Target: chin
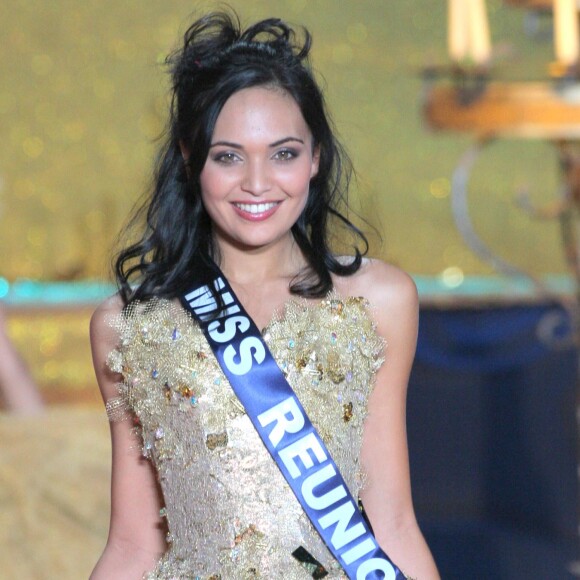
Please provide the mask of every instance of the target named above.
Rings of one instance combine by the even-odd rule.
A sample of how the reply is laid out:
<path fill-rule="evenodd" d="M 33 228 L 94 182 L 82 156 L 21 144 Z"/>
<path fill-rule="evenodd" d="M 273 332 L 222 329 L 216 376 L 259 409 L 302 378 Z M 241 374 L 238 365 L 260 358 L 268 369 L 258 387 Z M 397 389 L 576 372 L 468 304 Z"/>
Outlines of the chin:
<path fill-rule="evenodd" d="M 221 230 L 219 236 L 227 243 L 239 248 L 244 248 L 249 250 L 263 248 L 274 246 L 278 243 L 293 237 L 290 229 L 284 229 L 281 231 L 277 228 L 273 229 L 258 231 L 255 226 L 251 228 L 255 231 L 232 231 L 228 232 Z"/>

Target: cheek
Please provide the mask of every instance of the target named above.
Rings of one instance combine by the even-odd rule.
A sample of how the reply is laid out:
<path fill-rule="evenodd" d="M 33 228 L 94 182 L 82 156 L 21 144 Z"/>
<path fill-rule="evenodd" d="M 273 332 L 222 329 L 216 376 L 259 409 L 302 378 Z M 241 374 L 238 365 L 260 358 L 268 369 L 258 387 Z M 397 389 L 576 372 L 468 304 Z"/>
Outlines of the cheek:
<path fill-rule="evenodd" d="M 225 185 L 222 178 L 214 171 L 210 168 L 205 167 L 200 175 L 199 181 L 202 201 L 206 205 L 219 201 L 224 195 Z"/>
<path fill-rule="evenodd" d="M 306 196 L 309 190 L 311 177 L 309 167 L 303 167 L 298 170 L 289 171 L 284 180 L 285 182 L 285 187 L 286 191 L 294 196 Z"/>
<path fill-rule="evenodd" d="M 308 204 L 310 198 L 310 194 L 308 185 L 302 185 L 301 190 L 296 192 L 293 196 L 294 202 L 294 219 L 298 220 L 305 210 Z"/>

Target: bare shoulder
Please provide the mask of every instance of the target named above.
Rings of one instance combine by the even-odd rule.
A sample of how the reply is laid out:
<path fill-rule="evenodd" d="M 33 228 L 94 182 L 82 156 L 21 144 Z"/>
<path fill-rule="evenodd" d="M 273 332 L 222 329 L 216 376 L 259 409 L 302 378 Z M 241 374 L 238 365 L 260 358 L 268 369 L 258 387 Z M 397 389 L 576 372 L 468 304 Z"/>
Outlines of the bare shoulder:
<path fill-rule="evenodd" d="M 121 313 L 123 306 L 123 301 L 119 295 L 114 295 L 106 300 L 97 307 L 91 318 L 90 327 L 90 338 L 94 369 L 103 398 L 105 401 L 118 394 L 115 384 L 120 381 L 120 375 L 111 371 L 107 363 L 107 360 L 111 352 L 118 346 L 119 338 L 117 333 L 110 324 L 111 318 Z"/>
<path fill-rule="evenodd" d="M 119 293 L 115 293 L 107 298 L 102 302 L 98 306 L 95 310 L 92 318 L 97 318 L 109 315 L 114 315 L 118 314 L 123 310 L 124 304 L 122 299 Z"/>
<path fill-rule="evenodd" d="M 377 259 L 364 259 L 360 269 L 350 277 L 338 278 L 335 285 L 339 293 L 365 297 L 376 312 L 396 314 L 396 313 L 413 314 L 418 308 L 418 298 L 416 285 L 411 277 L 400 268 Z"/>
<path fill-rule="evenodd" d="M 111 330 L 109 322 L 111 318 L 118 315 L 122 312 L 124 305 L 120 296 L 118 293 L 111 296 L 105 300 L 96 308 L 91 317 L 90 324 L 91 341 L 107 336 L 111 335 Z"/>

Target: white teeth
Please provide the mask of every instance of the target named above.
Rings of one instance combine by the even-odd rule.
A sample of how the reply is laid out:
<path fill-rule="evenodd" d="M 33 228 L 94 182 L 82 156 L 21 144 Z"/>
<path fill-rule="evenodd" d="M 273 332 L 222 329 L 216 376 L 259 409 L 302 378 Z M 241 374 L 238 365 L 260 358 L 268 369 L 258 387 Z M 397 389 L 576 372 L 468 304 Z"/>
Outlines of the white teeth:
<path fill-rule="evenodd" d="M 268 211 L 279 204 L 276 202 L 272 202 L 270 203 L 249 204 L 241 203 L 235 203 L 236 207 L 246 212 L 253 214 L 259 214 Z"/>

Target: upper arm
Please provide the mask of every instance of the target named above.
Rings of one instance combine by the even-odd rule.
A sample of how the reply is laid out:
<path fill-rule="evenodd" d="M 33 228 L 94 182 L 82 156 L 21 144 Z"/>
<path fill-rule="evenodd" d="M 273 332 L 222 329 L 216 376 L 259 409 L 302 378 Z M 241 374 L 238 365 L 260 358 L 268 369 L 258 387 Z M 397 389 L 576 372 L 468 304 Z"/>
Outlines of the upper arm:
<path fill-rule="evenodd" d="M 91 578 L 115 578 L 117 573 L 122 578 L 141 578 L 144 572 L 151 569 L 165 548 L 163 524 L 159 514 L 161 503 L 155 474 L 150 462 L 141 456 L 141 444 L 131 419 L 110 422 L 112 446 L 111 520 L 107 547 Z M 92 354 L 96 377 L 105 402 L 118 395 L 117 384 L 123 380 L 121 375 L 112 371 L 107 364 L 108 355 L 117 346 L 118 338 L 108 321 L 110 317 L 120 313 L 122 305 L 118 298 L 114 297 L 101 305 L 92 316 L 90 330 Z"/>
<path fill-rule="evenodd" d="M 410 481 L 406 427 L 406 400 L 408 380 L 416 348 L 418 321 L 418 299 L 415 284 L 406 273 L 378 261 L 366 266 L 370 271 L 366 273 L 365 294 L 370 302 L 378 333 L 384 338 L 387 344 L 384 363 L 377 373 L 375 387 L 369 398 L 369 413 L 365 423 L 361 459 L 363 467 L 367 475 L 367 483 L 361 496 L 379 542 L 401 527 L 416 526 L 412 502 Z"/>

